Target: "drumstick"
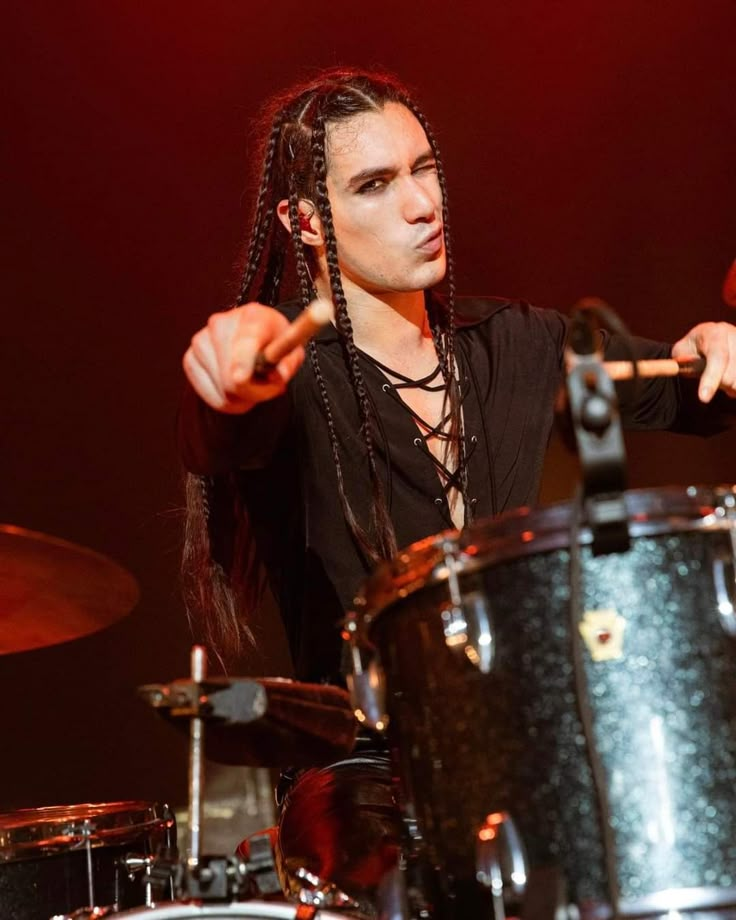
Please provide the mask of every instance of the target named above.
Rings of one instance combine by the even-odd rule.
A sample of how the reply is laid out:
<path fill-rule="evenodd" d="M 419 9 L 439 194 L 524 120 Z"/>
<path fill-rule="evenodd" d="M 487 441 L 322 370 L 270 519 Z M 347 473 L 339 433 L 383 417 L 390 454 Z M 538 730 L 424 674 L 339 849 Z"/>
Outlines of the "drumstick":
<path fill-rule="evenodd" d="M 674 359 L 651 359 L 641 360 L 637 362 L 638 377 L 643 378 L 685 376 L 683 377 L 697 377 L 703 372 L 706 363 L 703 357 L 687 357 Z M 629 361 L 602 361 L 604 369 L 612 380 L 617 381 L 629 380 L 634 378 L 634 372 L 633 363 Z"/>
<path fill-rule="evenodd" d="M 329 302 L 319 299 L 314 299 L 296 318 L 285 330 L 256 355 L 254 366 L 253 376 L 262 379 L 267 378 L 279 361 L 299 345 L 304 345 L 332 318 L 332 307 Z"/>

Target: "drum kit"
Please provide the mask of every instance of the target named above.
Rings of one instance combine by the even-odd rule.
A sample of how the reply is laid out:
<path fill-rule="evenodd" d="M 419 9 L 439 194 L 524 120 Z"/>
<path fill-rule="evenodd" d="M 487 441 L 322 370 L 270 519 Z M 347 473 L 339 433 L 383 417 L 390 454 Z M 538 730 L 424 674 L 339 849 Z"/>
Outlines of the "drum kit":
<path fill-rule="evenodd" d="M 389 893 L 371 916 L 384 920 L 599 920 L 658 917 L 670 920 L 725 920 L 736 915 L 736 486 L 625 490 L 611 383 L 584 344 L 568 372 L 569 409 L 582 467 L 581 493 L 574 501 L 535 510 L 523 509 L 419 541 L 383 564 L 365 581 L 343 627 L 349 690 L 283 680 L 207 677 L 204 650 L 194 647 L 189 678 L 138 688 L 142 699 L 190 738 L 188 839 L 179 847 L 170 809 L 141 801 L 31 809 L 0 815 L 0 917 L 4 920 L 90 920 L 114 914 L 135 920 L 365 918 L 350 896 L 304 869 L 298 873 L 297 903 L 284 901 L 269 833 L 255 835 L 233 857 L 203 855 L 204 755 L 222 762 L 285 767 L 323 765 L 350 755 L 362 727 L 384 734 L 391 753 L 396 794 L 405 825 L 404 853 Z M 100 555 L 20 528 L 0 527 L 0 586 L 5 627 L 0 643 L 3 652 L 39 647 L 93 632 L 132 608 L 138 595 L 132 577 Z"/>

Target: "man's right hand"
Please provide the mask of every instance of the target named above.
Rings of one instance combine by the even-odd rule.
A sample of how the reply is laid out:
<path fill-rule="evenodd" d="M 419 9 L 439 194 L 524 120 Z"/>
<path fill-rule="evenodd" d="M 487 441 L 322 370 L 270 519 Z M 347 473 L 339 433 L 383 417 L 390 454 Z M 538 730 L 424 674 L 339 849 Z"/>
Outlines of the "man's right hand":
<path fill-rule="evenodd" d="M 272 399 L 281 394 L 304 360 L 306 350 L 301 346 L 297 346 L 278 362 L 265 380 L 253 376 L 255 356 L 289 327 L 289 321 L 274 308 L 251 302 L 240 307 L 212 315 L 205 326 L 194 335 L 182 362 L 187 377 L 195 391 L 207 405 L 220 412 L 231 414 L 243 414 L 258 403 Z"/>

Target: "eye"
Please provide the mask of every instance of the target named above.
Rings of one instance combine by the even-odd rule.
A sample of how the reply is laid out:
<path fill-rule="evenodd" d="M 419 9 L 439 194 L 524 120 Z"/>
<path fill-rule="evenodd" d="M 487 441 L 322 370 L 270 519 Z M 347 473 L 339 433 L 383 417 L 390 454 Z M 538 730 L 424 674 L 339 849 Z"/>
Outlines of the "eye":
<path fill-rule="evenodd" d="M 414 173 L 417 174 L 431 174 L 437 172 L 437 166 L 436 161 L 432 160 L 421 165 L 415 168 Z"/>
<path fill-rule="evenodd" d="M 385 181 L 379 178 L 375 178 L 366 182 L 358 188 L 358 194 L 367 194 L 378 191 L 385 186 Z"/>

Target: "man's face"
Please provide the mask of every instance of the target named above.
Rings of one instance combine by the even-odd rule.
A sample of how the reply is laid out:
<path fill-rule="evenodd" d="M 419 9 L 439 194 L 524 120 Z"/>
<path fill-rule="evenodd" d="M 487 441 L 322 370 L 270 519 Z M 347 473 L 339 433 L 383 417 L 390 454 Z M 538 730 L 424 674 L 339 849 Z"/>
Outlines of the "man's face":
<path fill-rule="evenodd" d="M 380 111 L 362 114 L 328 128 L 328 167 L 327 184 L 343 279 L 372 294 L 419 291 L 438 283 L 446 273 L 446 258 L 442 218 L 442 198 L 434 156 L 424 131 L 414 115 L 401 104 L 389 103 Z"/>

